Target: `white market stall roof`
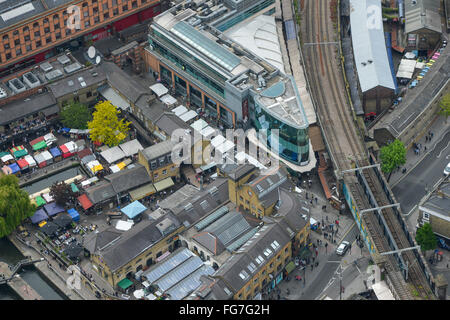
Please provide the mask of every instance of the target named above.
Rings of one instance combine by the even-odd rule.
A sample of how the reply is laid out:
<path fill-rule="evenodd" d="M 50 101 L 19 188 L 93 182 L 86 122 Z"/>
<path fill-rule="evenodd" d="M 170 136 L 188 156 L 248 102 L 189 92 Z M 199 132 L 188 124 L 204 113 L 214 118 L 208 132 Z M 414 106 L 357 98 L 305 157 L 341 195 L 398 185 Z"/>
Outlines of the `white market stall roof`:
<path fill-rule="evenodd" d="M 204 128 L 200 131 L 200 132 L 202 136 L 207 137 L 211 136 L 212 135 L 216 132 L 216 130 L 209 126 L 208 126 Z"/>
<path fill-rule="evenodd" d="M 8 154 L 4 156 L 1 158 L 1 161 L 5 162 L 10 160 L 14 160 L 13 156 L 10 154 Z"/>
<path fill-rule="evenodd" d="M 52 159 L 53 159 L 53 157 L 50 152 L 46 150 L 47 151 L 42 152 L 41 154 L 45 160 L 46 161 Z"/>
<path fill-rule="evenodd" d="M 188 110 L 185 106 L 181 105 L 173 109 L 172 110 L 172 111 L 175 115 L 179 117 L 183 114 L 187 112 L 188 112 Z"/>
<path fill-rule="evenodd" d="M 219 135 L 215 137 L 211 140 L 211 145 L 215 148 L 223 143 L 226 139 L 221 135 Z"/>
<path fill-rule="evenodd" d="M 189 110 L 189 111 L 185 113 L 178 117 L 181 119 L 185 122 L 186 122 L 193 119 L 198 116 L 197 112 L 196 112 L 193 110 Z"/>
<path fill-rule="evenodd" d="M 72 153 L 77 151 L 77 146 L 75 142 L 74 141 L 70 141 L 64 144 L 67 147 L 68 151 Z"/>
<path fill-rule="evenodd" d="M 372 288 L 378 300 L 395 300 L 394 296 L 385 282 L 386 281 L 380 281 L 382 282 L 378 282 L 372 285 Z"/>
<path fill-rule="evenodd" d="M 416 55 L 412 52 L 408 52 L 403 56 L 407 59 L 415 59 L 416 57 Z"/>
<path fill-rule="evenodd" d="M 111 104 L 120 109 L 125 110 L 129 109 L 130 105 L 127 101 L 118 94 L 113 88 L 109 87 L 106 88 L 99 91 L 102 96 L 106 99 L 111 102 Z"/>
<path fill-rule="evenodd" d="M 164 85 L 160 83 L 157 83 L 149 87 L 158 97 L 160 97 L 168 93 L 169 91 Z"/>
<path fill-rule="evenodd" d="M 202 129 L 208 126 L 208 124 L 205 120 L 201 119 L 198 120 L 191 124 L 191 127 L 200 132 Z"/>
<path fill-rule="evenodd" d="M 138 153 L 139 150 L 143 150 L 144 149 L 143 147 L 137 139 L 136 139 L 120 144 L 119 146 L 127 157 L 130 156 L 132 156 Z"/>
<path fill-rule="evenodd" d="M 53 201 L 54 199 L 49 193 L 45 193 L 42 195 L 46 202 L 48 203 Z"/>
<path fill-rule="evenodd" d="M 177 100 L 175 98 L 168 94 L 165 95 L 161 97 L 160 96 L 160 100 L 164 103 L 169 106 L 177 103 Z"/>
<path fill-rule="evenodd" d="M 216 150 L 217 151 L 221 152 L 223 154 L 230 150 L 234 148 L 234 143 L 228 140 L 226 140 L 226 141 L 217 147 Z"/>
<path fill-rule="evenodd" d="M 23 158 L 28 162 L 29 166 L 36 166 L 36 162 L 34 158 L 30 155 L 27 155 Z"/>
<path fill-rule="evenodd" d="M 125 231 L 130 230 L 134 223 L 131 221 L 127 221 L 119 220 L 116 225 L 116 229 Z"/>
<path fill-rule="evenodd" d="M 417 62 L 415 60 L 403 59 L 402 59 L 398 68 L 398 70 L 396 76 L 398 78 L 404 78 L 411 79 L 415 70 Z"/>
<path fill-rule="evenodd" d="M 48 145 L 48 142 L 56 142 L 57 140 L 57 138 L 51 133 L 47 133 L 49 134 L 44 135 L 44 139 L 47 143 Z"/>
<path fill-rule="evenodd" d="M 109 164 L 124 158 L 126 157 L 126 155 L 119 146 L 115 146 L 115 147 L 110 148 L 100 153 L 101 155 Z"/>

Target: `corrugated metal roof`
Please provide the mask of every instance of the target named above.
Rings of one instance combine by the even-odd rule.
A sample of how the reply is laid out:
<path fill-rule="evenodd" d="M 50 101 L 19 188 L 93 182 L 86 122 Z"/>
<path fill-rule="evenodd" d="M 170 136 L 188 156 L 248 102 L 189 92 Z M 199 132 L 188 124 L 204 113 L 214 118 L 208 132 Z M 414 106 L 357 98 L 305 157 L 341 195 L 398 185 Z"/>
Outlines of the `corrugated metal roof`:
<path fill-rule="evenodd" d="M 424 28 L 440 33 L 442 32 L 440 12 L 440 1 L 434 0 L 405 0 L 405 33 L 410 33 Z"/>
<path fill-rule="evenodd" d="M 352 34 L 352 41 L 354 56 L 358 74 L 361 90 L 365 92 L 379 86 L 395 90 L 395 85 L 392 76 L 389 63 L 383 29 L 381 4 L 380 0 L 350 0 L 350 18 Z"/>

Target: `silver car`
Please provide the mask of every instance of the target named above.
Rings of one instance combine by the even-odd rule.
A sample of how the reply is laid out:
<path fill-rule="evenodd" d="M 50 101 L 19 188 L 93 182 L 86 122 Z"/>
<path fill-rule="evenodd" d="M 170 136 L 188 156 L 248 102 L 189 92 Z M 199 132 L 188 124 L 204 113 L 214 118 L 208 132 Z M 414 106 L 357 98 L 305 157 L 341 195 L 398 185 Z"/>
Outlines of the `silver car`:
<path fill-rule="evenodd" d="M 343 241 L 338 247 L 337 249 L 336 247 L 336 254 L 339 255 L 344 255 L 348 249 L 350 245 L 350 243 L 346 241 Z"/>

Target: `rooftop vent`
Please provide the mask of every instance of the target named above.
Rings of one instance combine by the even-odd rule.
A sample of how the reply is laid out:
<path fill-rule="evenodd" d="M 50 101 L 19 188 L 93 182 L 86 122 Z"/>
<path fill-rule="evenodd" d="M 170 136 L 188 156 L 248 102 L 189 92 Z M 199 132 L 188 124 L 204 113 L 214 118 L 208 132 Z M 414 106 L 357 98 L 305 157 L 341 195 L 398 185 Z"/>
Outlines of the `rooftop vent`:
<path fill-rule="evenodd" d="M 39 80 L 33 73 L 29 72 L 24 74 L 23 79 L 24 83 L 31 88 L 34 88 L 40 85 L 40 81 Z"/>
<path fill-rule="evenodd" d="M 25 86 L 19 79 L 15 78 L 13 79 L 8 81 L 9 86 L 14 93 L 20 93 L 26 91 L 26 87 Z"/>

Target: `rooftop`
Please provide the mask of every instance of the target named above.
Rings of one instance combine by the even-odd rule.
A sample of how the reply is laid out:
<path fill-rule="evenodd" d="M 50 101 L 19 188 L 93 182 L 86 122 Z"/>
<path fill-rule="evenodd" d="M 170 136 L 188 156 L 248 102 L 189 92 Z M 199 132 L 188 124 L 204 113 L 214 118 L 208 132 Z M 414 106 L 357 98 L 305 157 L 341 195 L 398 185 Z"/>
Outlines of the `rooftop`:
<path fill-rule="evenodd" d="M 411 33 L 419 30 L 424 28 L 435 32 L 442 33 L 441 19 L 440 10 L 440 1 L 432 0 L 409 0 L 404 2 L 405 8 L 405 33 Z"/>
<path fill-rule="evenodd" d="M 352 32 L 352 41 L 355 63 L 362 92 L 368 91 L 379 86 L 395 90 L 395 84 L 391 73 L 384 35 L 383 28 L 381 4 L 381 0 L 350 0 L 350 20 Z M 366 13 L 373 11 L 375 15 L 369 15 Z M 374 12 L 372 8 L 378 8 Z M 371 25 L 375 24 L 372 28 Z"/>
<path fill-rule="evenodd" d="M 450 218 L 450 183 L 445 183 L 439 187 L 438 191 L 437 191 L 432 195 L 430 197 L 426 202 L 421 205 L 421 207 L 426 208 L 434 212 Z"/>
<path fill-rule="evenodd" d="M 149 161 L 153 160 L 165 155 L 170 154 L 171 154 L 173 147 L 174 143 L 170 140 L 165 140 L 167 141 L 160 142 L 146 148 L 141 151 L 145 158 Z"/>

